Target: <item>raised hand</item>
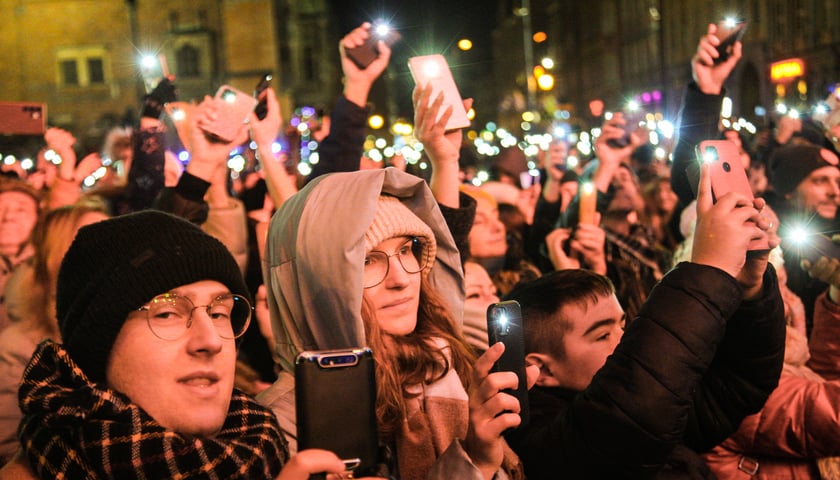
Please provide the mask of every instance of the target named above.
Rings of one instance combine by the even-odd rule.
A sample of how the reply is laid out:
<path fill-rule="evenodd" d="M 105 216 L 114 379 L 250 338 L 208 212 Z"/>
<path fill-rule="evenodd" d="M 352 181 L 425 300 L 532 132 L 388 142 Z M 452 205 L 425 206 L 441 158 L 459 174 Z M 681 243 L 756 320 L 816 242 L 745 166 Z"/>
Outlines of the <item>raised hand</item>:
<path fill-rule="evenodd" d="M 728 59 L 718 65 L 714 64 L 714 60 L 719 57 L 717 47 L 721 41 L 716 37 L 717 25 L 709 24 L 706 35 L 701 38 L 698 44 L 697 50 L 691 61 L 693 78 L 701 92 L 712 95 L 717 95 L 721 93 L 724 82 L 742 56 L 742 43 L 738 41 L 734 43 L 732 53 Z"/>
<path fill-rule="evenodd" d="M 372 25 L 367 21 L 341 38 L 339 45 L 342 69 L 345 75 L 344 96 L 350 101 L 359 106 L 365 106 L 370 89 L 375 80 L 380 76 L 387 66 L 391 55 L 391 48 L 380 40 L 377 45 L 379 53 L 378 57 L 364 69 L 360 69 L 346 54 L 347 49 L 362 45 L 370 37 Z"/>

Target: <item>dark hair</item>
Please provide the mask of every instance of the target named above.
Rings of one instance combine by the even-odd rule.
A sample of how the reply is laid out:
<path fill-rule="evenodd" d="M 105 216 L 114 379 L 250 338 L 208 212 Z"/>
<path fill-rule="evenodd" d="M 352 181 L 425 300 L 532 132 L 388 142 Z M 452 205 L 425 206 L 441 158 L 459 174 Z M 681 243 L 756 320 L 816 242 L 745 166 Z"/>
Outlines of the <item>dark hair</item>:
<path fill-rule="evenodd" d="M 603 297 L 614 295 L 615 289 L 611 281 L 605 276 L 584 269 L 570 269 L 550 272 L 537 279 L 519 284 L 504 298 L 508 300 L 515 300 L 520 303 L 522 310 L 526 353 L 536 352 L 564 356 L 563 339 L 565 333 L 571 329 L 572 323 L 569 319 L 558 317 L 559 310 L 568 304 L 593 304 Z"/>

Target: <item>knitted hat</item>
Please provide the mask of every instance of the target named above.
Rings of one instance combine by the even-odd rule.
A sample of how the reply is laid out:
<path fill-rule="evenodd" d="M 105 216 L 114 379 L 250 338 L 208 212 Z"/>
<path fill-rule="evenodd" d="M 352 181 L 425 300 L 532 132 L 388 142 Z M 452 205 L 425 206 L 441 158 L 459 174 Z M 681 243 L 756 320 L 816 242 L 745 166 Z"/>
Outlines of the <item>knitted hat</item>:
<path fill-rule="evenodd" d="M 40 194 L 34 187 L 25 181 L 13 178 L 0 176 L 0 193 L 3 193 L 11 191 L 23 193 L 32 197 L 36 204 L 39 204 L 40 200 Z"/>
<path fill-rule="evenodd" d="M 828 166 L 838 166 L 838 157 L 830 151 L 811 144 L 790 144 L 776 148 L 771 155 L 769 163 L 770 171 L 770 183 L 779 195 L 785 195 L 796 189 L 800 182 L 811 174 L 814 170 Z"/>
<path fill-rule="evenodd" d="M 380 243 L 391 238 L 403 236 L 414 237 L 422 237 L 426 243 L 424 255 L 430 260 L 422 272 L 424 276 L 430 271 L 434 263 L 436 252 L 436 241 L 432 229 L 397 198 L 389 195 L 379 195 L 374 220 L 365 233 L 365 252 L 369 253 Z"/>
<path fill-rule="evenodd" d="M 251 299 L 236 262 L 223 244 L 194 225 L 178 217 L 157 211 L 147 210 L 95 223 L 80 229 L 63 260 L 58 277 L 56 307 L 60 331 L 66 350 L 92 381 L 105 382 L 106 363 L 115 340 L 128 314 L 158 295 L 183 285 L 205 280 L 215 280 L 225 285 L 231 292 Z"/>

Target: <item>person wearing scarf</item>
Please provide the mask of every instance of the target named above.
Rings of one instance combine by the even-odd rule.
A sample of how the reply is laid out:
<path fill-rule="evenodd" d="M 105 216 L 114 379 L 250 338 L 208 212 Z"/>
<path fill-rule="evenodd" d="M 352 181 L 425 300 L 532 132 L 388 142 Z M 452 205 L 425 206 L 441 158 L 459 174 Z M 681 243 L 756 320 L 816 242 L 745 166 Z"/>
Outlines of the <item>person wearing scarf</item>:
<path fill-rule="evenodd" d="M 245 331 L 251 315 L 250 296 L 235 261 L 223 244 L 182 219 L 161 212 L 144 211 L 95 223 L 80 229 L 62 263 L 58 280 L 56 308 L 63 345 L 48 340 L 41 343 L 24 372 L 19 394 L 22 417 L 18 432 L 22 450 L 0 473 L 1 478 L 276 478 L 288 457 L 287 444 L 272 412 L 233 387 L 238 335 Z M 175 307 L 157 308 L 162 298 L 170 301 L 175 296 L 181 297 L 182 315 L 174 323 Z"/>

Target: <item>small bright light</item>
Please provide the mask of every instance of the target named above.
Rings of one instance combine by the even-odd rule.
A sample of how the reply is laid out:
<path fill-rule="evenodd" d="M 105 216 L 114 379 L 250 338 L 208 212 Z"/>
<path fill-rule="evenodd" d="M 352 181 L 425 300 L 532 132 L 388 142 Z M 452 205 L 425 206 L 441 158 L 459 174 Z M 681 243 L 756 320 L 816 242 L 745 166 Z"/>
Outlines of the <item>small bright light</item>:
<path fill-rule="evenodd" d="M 376 162 L 381 162 L 383 159 L 382 153 L 378 150 L 374 149 L 369 151 L 368 150 L 367 157 Z"/>
<path fill-rule="evenodd" d="M 381 115 L 376 114 L 369 116 L 368 122 L 369 126 L 374 129 L 381 129 L 384 125 L 384 119 Z"/>
<path fill-rule="evenodd" d="M 310 154 L 309 159 L 308 159 L 310 164 L 315 165 L 319 163 L 320 159 L 319 153 L 318 152 L 314 152 Z"/>
<path fill-rule="evenodd" d="M 309 131 L 309 127 L 307 123 L 303 122 L 300 122 L 297 127 L 297 130 L 302 133 Z"/>
<path fill-rule="evenodd" d="M 245 158 L 241 155 L 236 155 L 228 160 L 227 164 L 228 168 L 229 168 L 235 171 L 240 172 L 244 169 L 246 162 Z"/>
<path fill-rule="evenodd" d="M 632 112 L 637 111 L 640 107 L 640 103 L 634 100 L 629 100 L 631 101 L 628 101 L 626 106 L 628 111 Z"/>
<path fill-rule="evenodd" d="M 464 51 L 468 51 L 472 49 L 473 45 L 472 41 L 469 39 L 466 38 L 459 40 L 457 45 L 460 50 Z"/>
<path fill-rule="evenodd" d="M 796 119 L 800 118 L 800 116 L 799 112 L 795 109 L 791 109 L 788 111 L 788 115 L 792 118 Z"/>
<path fill-rule="evenodd" d="M 96 180 L 91 174 L 91 176 L 87 176 L 83 181 L 83 185 L 88 188 L 92 187 L 95 184 Z"/>
<path fill-rule="evenodd" d="M 103 178 L 107 172 L 107 168 L 103 166 L 101 166 L 91 174 L 96 180 Z"/>
<path fill-rule="evenodd" d="M 521 116 L 522 120 L 526 122 L 530 122 L 534 121 L 535 117 L 534 113 L 530 111 L 526 111 L 521 114 Z"/>
<path fill-rule="evenodd" d="M 703 161 L 706 163 L 712 163 L 716 161 L 717 160 L 717 156 L 715 152 L 711 150 L 706 150 L 702 155 Z"/>
<path fill-rule="evenodd" d="M 312 172 L 311 166 L 304 162 L 300 162 L 299 164 L 298 162 L 297 168 L 298 172 L 303 176 L 307 176 Z"/>
<path fill-rule="evenodd" d="M 654 152 L 655 157 L 660 160 L 664 160 L 667 156 L 667 152 L 661 147 L 657 147 Z"/>
<path fill-rule="evenodd" d="M 782 103 L 778 103 L 775 108 L 777 113 L 778 113 L 783 115 L 787 113 L 788 109 L 786 105 Z"/>
<path fill-rule="evenodd" d="M 482 183 L 487 181 L 489 178 L 489 174 L 487 171 L 481 170 L 477 172 L 476 176 Z"/>
<path fill-rule="evenodd" d="M 732 116 L 732 108 L 733 106 L 732 99 L 728 97 L 724 97 L 722 103 L 720 116 L 724 118 L 728 118 Z"/>
<path fill-rule="evenodd" d="M 541 65 L 546 69 L 550 69 L 554 68 L 555 63 L 554 63 L 553 59 L 552 59 L 548 57 L 544 57 L 541 61 Z"/>
<path fill-rule="evenodd" d="M 32 160 L 29 158 L 25 158 L 21 160 L 21 166 L 24 170 L 28 170 L 32 168 L 34 164 Z"/>
<path fill-rule="evenodd" d="M 185 119 L 186 118 L 186 114 L 184 110 L 179 108 L 174 108 L 172 114 L 172 119 L 175 121 L 181 121 Z"/>
<path fill-rule="evenodd" d="M 282 151 L 282 145 L 278 142 L 273 142 L 272 145 L 271 149 L 273 154 L 276 154 Z"/>
<path fill-rule="evenodd" d="M 178 159 L 183 163 L 187 162 L 189 160 L 190 156 L 189 152 L 187 151 L 180 151 L 178 155 Z"/>
<path fill-rule="evenodd" d="M 673 123 L 667 120 L 663 120 L 657 123 L 658 128 L 662 134 L 666 139 L 671 139 L 674 134 L 674 127 Z"/>
<path fill-rule="evenodd" d="M 573 155 L 571 155 L 566 158 L 566 164 L 568 168 L 575 168 L 578 166 L 579 162 L 578 158 Z"/>
<path fill-rule="evenodd" d="M 223 101 L 230 103 L 234 103 L 236 99 L 236 93 L 232 91 L 228 90 L 222 94 Z"/>
<path fill-rule="evenodd" d="M 471 121 L 475 119 L 476 113 L 475 109 L 474 108 L 470 108 L 467 112 L 467 119 Z"/>
<path fill-rule="evenodd" d="M 440 65 L 436 62 L 432 60 L 428 60 L 430 61 L 425 62 L 422 68 L 426 76 L 430 78 L 436 78 L 440 76 L 441 72 Z"/>
<path fill-rule="evenodd" d="M 814 110 L 815 114 L 819 115 L 823 115 L 828 113 L 829 109 L 827 105 L 823 104 L 820 104 L 816 106 L 815 105 Z"/>
<path fill-rule="evenodd" d="M 377 138 L 374 144 L 377 148 L 382 149 L 386 147 L 387 145 L 387 140 L 383 138 Z"/>
<path fill-rule="evenodd" d="M 734 28 L 737 24 L 737 19 L 734 17 L 729 16 L 731 17 L 726 17 L 724 20 L 724 25 L 728 28 Z"/>
<path fill-rule="evenodd" d="M 537 83 L 539 88 L 543 91 L 547 91 L 551 90 L 554 86 L 554 76 L 546 73 L 541 75 L 537 79 Z"/>
<path fill-rule="evenodd" d="M 141 66 L 146 69 L 150 69 L 154 68 L 157 64 L 157 58 L 153 55 L 144 55 L 141 59 Z"/>
<path fill-rule="evenodd" d="M 9 165 L 9 166 L 13 165 L 16 161 L 17 160 L 15 156 L 13 155 L 9 155 L 5 157 L 4 162 L 5 165 Z"/>
<path fill-rule="evenodd" d="M 395 152 L 393 147 L 389 146 L 384 149 L 384 154 L 386 158 L 390 158 L 394 156 Z"/>
<path fill-rule="evenodd" d="M 521 122 L 520 127 L 523 131 L 530 131 L 532 127 L 532 124 L 529 122 Z"/>
<path fill-rule="evenodd" d="M 425 162 L 420 162 L 419 166 L 421 170 L 424 170 L 428 169 L 428 164 Z"/>
<path fill-rule="evenodd" d="M 538 31 L 532 35 L 532 40 L 536 43 L 541 43 L 546 41 L 547 39 L 547 35 L 546 33 L 542 31 Z"/>
<path fill-rule="evenodd" d="M 794 243 L 800 245 L 805 245 L 809 235 L 808 230 L 801 226 L 798 226 L 790 230 L 789 236 L 790 240 Z"/>
<path fill-rule="evenodd" d="M 386 24 L 379 24 L 375 26 L 375 32 L 379 37 L 383 37 L 387 35 L 390 31 L 390 27 Z"/>

